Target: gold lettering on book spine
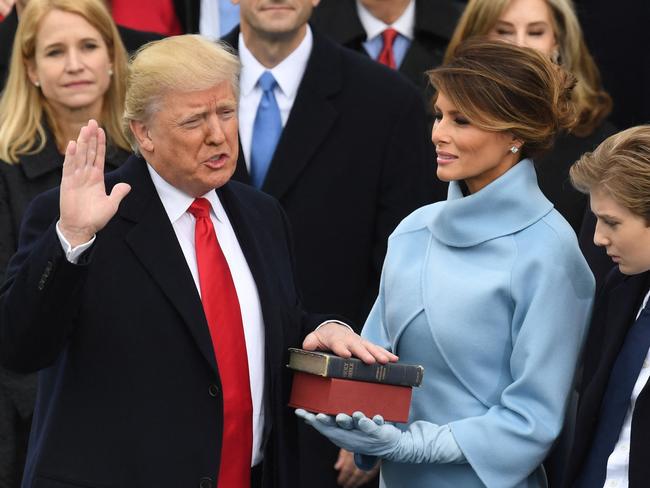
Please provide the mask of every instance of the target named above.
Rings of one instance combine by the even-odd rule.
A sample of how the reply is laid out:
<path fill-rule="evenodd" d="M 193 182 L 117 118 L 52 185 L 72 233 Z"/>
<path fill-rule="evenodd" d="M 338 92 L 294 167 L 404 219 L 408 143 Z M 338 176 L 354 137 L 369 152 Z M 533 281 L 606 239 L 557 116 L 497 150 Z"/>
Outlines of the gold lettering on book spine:
<path fill-rule="evenodd" d="M 344 363 L 343 368 L 343 377 L 346 378 L 353 378 L 354 374 L 354 364 L 352 363 Z"/>
<path fill-rule="evenodd" d="M 375 377 L 378 382 L 382 382 L 385 380 L 387 373 L 387 367 L 383 366 L 378 366 L 375 375 Z"/>

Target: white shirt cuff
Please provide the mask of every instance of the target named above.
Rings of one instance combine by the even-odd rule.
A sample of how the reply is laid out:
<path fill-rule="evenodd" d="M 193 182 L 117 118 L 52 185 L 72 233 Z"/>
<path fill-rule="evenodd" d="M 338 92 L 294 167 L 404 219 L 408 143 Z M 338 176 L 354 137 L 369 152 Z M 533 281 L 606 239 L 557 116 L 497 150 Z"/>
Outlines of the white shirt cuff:
<path fill-rule="evenodd" d="M 56 229 L 57 235 L 65 254 L 66 258 L 69 262 L 76 265 L 80 257 L 89 247 L 91 247 L 95 240 L 96 236 L 93 236 L 90 241 L 77 246 L 73 248 L 64 236 L 59 227 L 59 220 L 56 224 Z"/>
<path fill-rule="evenodd" d="M 314 331 L 314 332 L 321 328 L 323 326 L 329 323 L 336 323 L 341 325 L 347 328 L 352 332 L 356 334 L 356 333 L 352 328 L 352 327 L 345 323 L 341 321 L 337 320 L 328 320 L 318 325 L 318 326 Z"/>

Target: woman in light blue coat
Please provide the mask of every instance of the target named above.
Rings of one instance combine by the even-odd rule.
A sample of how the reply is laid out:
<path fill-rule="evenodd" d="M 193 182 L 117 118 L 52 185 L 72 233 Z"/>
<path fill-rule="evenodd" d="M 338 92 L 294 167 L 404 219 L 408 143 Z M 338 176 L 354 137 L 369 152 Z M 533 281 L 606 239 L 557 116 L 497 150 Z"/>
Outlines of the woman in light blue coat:
<path fill-rule="evenodd" d="M 420 208 L 404 220 L 390 236 L 379 295 L 363 330 L 363 338 L 396 353 L 402 361 L 425 366 L 424 385 L 415 389 L 408 424 L 386 425 L 380 417 L 370 419 L 359 413 L 330 417 L 297 410 L 297 414 L 340 446 L 356 453 L 357 464 L 367 468 L 383 457 L 381 476 L 385 488 L 546 487 L 542 462 L 560 432 L 593 300 L 594 279 L 578 248 L 574 231 L 539 190 L 532 159 L 551 147 L 555 132 L 571 125 L 575 118 L 570 101 L 572 77 L 537 52 L 496 41 L 472 40 L 461 45 L 452 61 L 428 74 L 437 91 L 432 139 L 436 147 L 439 179 L 451 181 L 447 201 Z M 334 342 L 315 333 L 305 341 L 305 348 Z M 352 345 L 360 339 L 346 330 L 344 340 Z"/>

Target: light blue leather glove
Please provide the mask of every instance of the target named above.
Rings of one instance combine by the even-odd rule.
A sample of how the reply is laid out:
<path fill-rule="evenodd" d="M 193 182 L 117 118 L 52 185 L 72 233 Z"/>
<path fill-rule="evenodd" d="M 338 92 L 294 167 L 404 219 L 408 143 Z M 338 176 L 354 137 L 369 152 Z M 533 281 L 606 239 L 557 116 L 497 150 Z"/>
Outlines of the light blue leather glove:
<path fill-rule="evenodd" d="M 460 463 L 466 461 L 447 425 L 441 426 L 432 423 L 420 421 L 410 424 L 408 430 L 402 431 L 390 424 L 385 423 L 382 417 L 378 415 L 371 420 L 360 412 L 354 412 L 352 417 L 345 414 L 337 414 L 336 419 L 324 414 L 315 415 L 299 408 L 295 413 L 338 446 L 358 454 L 381 457 L 390 461 L 406 463 Z"/>

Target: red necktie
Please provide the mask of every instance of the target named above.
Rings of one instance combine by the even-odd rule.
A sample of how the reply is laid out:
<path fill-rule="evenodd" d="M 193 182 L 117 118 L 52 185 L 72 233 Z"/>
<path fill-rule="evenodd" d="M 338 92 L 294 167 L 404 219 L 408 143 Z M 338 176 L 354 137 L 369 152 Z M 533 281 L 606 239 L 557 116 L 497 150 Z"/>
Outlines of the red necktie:
<path fill-rule="evenodd" d="M 249 488 L 252 447 L 252 404 L 246 346 L 239 303 L 229 267 L 218 241 L 210 215 L 210 202 L 203 198 L 197 198 L 187 210 L 196 218 L 195 233 L 195 245 L 202 302 L 209 328 L 220 376 L 223 396 L 223 433 L 220 468 L 218 475 L 218 488 Z"/>
<path fill-rule="evenodd" d="M 388 28 L 382 32 L 383 43 L 383 47 L 380 53 L 378 58 L 378 62 L 387 66 L 393 69 L 396 69 L 396 64 L 394 56 L 393 45 L 398 33 L 395 29 Z"/>

